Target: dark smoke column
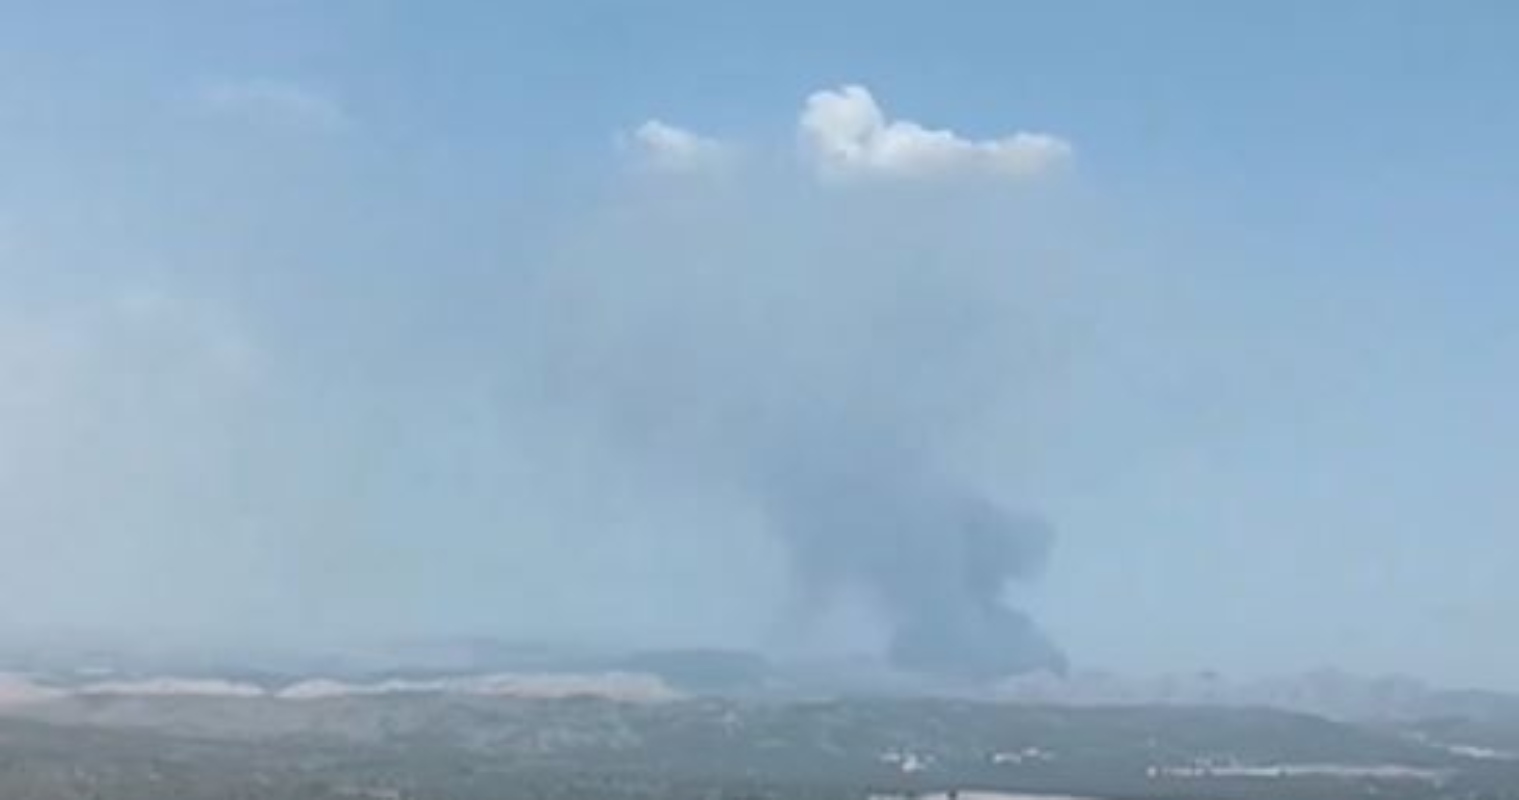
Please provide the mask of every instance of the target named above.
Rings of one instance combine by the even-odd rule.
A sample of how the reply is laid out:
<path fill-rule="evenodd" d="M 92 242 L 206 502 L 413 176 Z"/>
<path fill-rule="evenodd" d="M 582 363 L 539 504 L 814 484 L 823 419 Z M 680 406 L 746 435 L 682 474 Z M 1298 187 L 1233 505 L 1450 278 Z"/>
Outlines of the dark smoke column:
<path fill-rule="evenodd" d="M 920 609 L 908 608 L 905 616 L 898 616 L 889 653 L 893 664 L 908 670 L 967 680 L 982 680 L 1043 670 L 1064 675 L 1068 665 L 1065 656 L 1024 611 L 1009 606 L 1001 595 L 1009 582 L 1033 579 L 1042 568 L 1053 538 L 1048 528 L 1038 519 L 1015 516 L 978 497 L 953 501 L 942 531 L 923 534 L 939 538 L 938 547 L 946 552 L 945 588 L 954 594 L 945 604 L 934 603 Z"/>
<path fill-rule="evenodd" d="M 799 581 L 807 595 L 825 600 L 836 590 L 852 585 L 865 589 L 893 626 L 887 656 L 904 670 L 958 680 L 977 681 L 1042 670 L 1064 673 L 1067 661 L 1060 650 L 1025 613 L 1008 605 L 1002 596 L 1009 583 L 1034 579 L 1042 570 L 1054 536 L 1039 519 L 1015 514 L 972 492 L 926 476 L 917 470 L 891 468 L 891 460 L 876 457 L 821 470 L 816 462 L 785 472 L 772 496 L 772 521 L 791 546 Z"/>

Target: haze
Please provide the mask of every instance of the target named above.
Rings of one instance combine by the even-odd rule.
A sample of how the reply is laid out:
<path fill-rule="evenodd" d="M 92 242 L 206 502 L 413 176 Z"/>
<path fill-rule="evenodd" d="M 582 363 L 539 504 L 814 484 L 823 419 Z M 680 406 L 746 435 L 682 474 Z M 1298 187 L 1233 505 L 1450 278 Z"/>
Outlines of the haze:
<path fill-rule="evenodd" d="M 955 13 L 789 2 L 740 11 L 717 4 L 514 4 L 64 2 L 0 13 L 0 641 L 56 636 L 279 648 L 432 636 L 751 647 L 782 653 L 889 652 L 912 665 L 932 652 L 966 671 L 1072 666 L 1142 673 L 1215 669 L 1242 676 L 1332 666 L 1515 689 L 1519 506 L 1508 479 L 1519 472 L 1519 279 L 1516 14 L 1503 3 L 1277 3 L 1250 11 L 1204 4 L 975 3 Z"/>

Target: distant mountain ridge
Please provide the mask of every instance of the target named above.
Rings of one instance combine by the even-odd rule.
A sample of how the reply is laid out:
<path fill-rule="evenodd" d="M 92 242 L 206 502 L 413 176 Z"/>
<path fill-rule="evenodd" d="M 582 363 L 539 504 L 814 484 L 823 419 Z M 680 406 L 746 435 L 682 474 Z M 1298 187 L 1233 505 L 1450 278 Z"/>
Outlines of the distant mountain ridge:
<path fill-rule="evenodd" d="M 1343 721 L 1392 722 L 1447 716 L 1519 718 L 1519 695 L 1483 690 L 1452 690 L 1431 686 L 1415 679 L 1397 676 L 1365 677 L 1338 670 L 1321 670 L 1301 674 L 1242 681 L 1210 673 L 1133 678 L 1101 672 L 1076 673 L 1065 677 L 1040 674 L 1007 679 L 996 687 L 993 694 L 1004 701 L 1067 705 L 1166 705 L 1270 708 L 1301 712 Z"/>
<path fill-rule="evenodd" d="M 1389 723 L 1453 718 L 1519 727 L 1519 695 L 1483 690 L 1449 690 L 1399 676 L 1366 677 L 1331 669 L 1263 679 L 1241 680 L 1210 672 L 1139 678 L 1098 671 L 1076 671 L 1066 675 L 1039 673 L 1009 678 L 994 684 L 952 685 L 894 671 L 880 661 L 864 658 L 820 661 L 774 660 L 750 651 L 714 648 L 620 650 L 509 644 L 487 639 L 426 642 L 285 658 L 189 657 L 169 653 L 129 654 L 33 649 L 9 657 L 0 652 L 0 706 L 76 693 L 128 695 L 289 696 L 437 692 L 537 696 L 575 695 L 659 699 L 681 696 L 712 696 L 789 699 L 861 696 L 938 696 L 1032 705 L 1073 706 L 1178 706 L 1276 709 L 1311 714 L 1338 721 Z"/>

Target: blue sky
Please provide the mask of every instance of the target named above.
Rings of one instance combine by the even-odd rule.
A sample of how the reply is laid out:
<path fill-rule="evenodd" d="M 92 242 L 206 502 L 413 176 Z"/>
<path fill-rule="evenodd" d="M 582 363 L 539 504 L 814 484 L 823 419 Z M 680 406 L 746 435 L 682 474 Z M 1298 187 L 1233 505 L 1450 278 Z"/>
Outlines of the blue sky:
<path fill-rule="evenodd" d="M 0 629 L 152 630 L 191 638 L 216 629 L 280 641 L 303 623 L 329 637 L 454 632 L 768 642 L 786 571 L 725 459 L 752 444 L 666 420 L 651 451 L 606 432 L 631 399 L 687 402 L 719 422 L 746 408 L 744 373 L 706 365 L 741 355 L 780 383 L 805 379 L 933 441 L 943 463 L 1048 516 L 1060 535 L 1045 577 L 1015 591 L 1081 665 L 1144 672 L 1214 668 L 1250 674 L 1331 665 L 1513 687 L 1519 649 L 1504 634 L 1519 608 L 1519 508 L 1507 477 L 1519 473 L 1519 278 L 1519 100 L 1518 12 L 1505 2 L 1067 3 L 867 4 L 268 2 L 55 3 L 0 7 L 0 406 L 0 491 L 25 500 L 0 513 Z M 961 402 L 983 380 L 946 367 L 877 396 L 875 349 L 829 344 L 904 291 L 962 298 L 984 289 L 1011 293 L 985 330 L 1006 381 L 982 403 Z M 666 359 L 662 303 L 753 311 L 797 291 L 820 318 L 795 320 L 772 348 L 728 314 L 675 307 L 680 334 L 734 348 L 678 357 L 658 392 L 611 367 Z M 883 122 L 855 140 L 835 126 L 808 139 L 808 98 L 863 86 Z M 892 262 L 892 245 L 965 264 L 920 277 L 854 262 Z M 570 412 L 542 386 L 561 358 L 596 367 L 565 385 Z M 917 404 L 952 408 L 957 428 L 925 425 Z M 545 274 L 567 318 L 541 318 Z M 714 279 L 692 266 L 704 256 L 743 271 Z M 774 263 L 829 264 L 820 274 Z M 731 562 L 771 565 L 732 575 Z"/>

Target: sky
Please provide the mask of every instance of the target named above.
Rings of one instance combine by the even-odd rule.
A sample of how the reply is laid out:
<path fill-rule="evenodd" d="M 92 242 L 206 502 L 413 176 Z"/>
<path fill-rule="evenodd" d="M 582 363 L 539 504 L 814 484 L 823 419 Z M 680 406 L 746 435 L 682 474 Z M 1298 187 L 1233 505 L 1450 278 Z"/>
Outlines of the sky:
<path fill-rule="evenodd" d="M 1078 667 L 1145 673 L 1212 669 L 1247 676 L 1328 666 L 1519 690 L 1519 644 L 1507 633 L 1519 609 L 1519 369 L 1519 99 L 1519 11 L 1503 2 L 1055 3 L 534 3 L 254 0 L 61 3 L 0 5 L 0 637 L 67 633 L 208 643 L 319 643 L 379 637 L 478 635 L 816 649 L 878 646 L 881 621 L 846 599 L 796 620 L 797 536 L 777 533 L 773 471 L 798 462 L 888 465 L 882 487 L 922 472 L 1041 518 L 1055 533 L 1043 570 L 1007 590 Z"/>

